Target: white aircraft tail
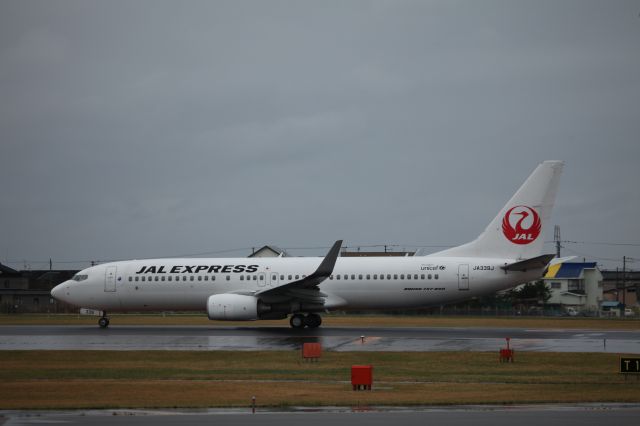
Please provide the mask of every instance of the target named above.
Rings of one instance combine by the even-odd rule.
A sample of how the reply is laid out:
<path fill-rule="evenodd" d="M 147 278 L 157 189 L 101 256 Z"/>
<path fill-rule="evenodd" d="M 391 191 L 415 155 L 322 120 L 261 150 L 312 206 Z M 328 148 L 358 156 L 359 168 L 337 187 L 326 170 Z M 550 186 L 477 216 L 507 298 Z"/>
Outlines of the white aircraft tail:
<path fill-rule="evenodd" d="M 472 242 L 436 253 L 430 256 L 473 257 L 484 257 L 514 259 L 529 259 L 542 254 L 543 238 L 543 232 L 547 226 L 555 200 L 561 173 L 564 163 L 560 161 L 545 161 L 539 165 L 483 232 Z"/>

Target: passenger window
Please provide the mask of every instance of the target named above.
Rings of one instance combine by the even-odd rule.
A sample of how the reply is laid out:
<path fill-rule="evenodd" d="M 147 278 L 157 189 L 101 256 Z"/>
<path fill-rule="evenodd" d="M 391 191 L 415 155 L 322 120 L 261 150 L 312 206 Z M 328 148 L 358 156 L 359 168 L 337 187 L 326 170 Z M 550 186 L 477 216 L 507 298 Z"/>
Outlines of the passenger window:
<path fill-rule="evenodd" d="M 363 279 L 363 275 L 361 274 L 358 275 L 358 276 L 361 281 Z"/>
<path fill-rule="evenodd" d="M 333 280 L 334 276 L 333 278 L 333 275 L 330 275 L 329 279 L 332 280 Z"/>
<path fill-rule="evenodd" d="M 157 281 L 155 282 L 159 281 L 159 277 L 157 276 L 155 276 L 154 281 Z"/>
<path fill-rule="evenodd" d="M 367 274 L 366 277 L 367 280 L 370 280 L 370 274 Z"/>
<path fill-rule="evenodd" d="M 384 274 L 380 274 L 380 279 L 383 280 L 384 278 Z"/>
<path fill-rule="evenodd" d="M 398 275 L 396 274 L 394 274 L 394 279 L 397 280 L 398 279 Z"/>
<path fill-rule="evenodd" d="M 128 278 L 129 283 L 130 282 L 132 281 L 132 277 L 130 275 Z"/>
<path fill-rule="evenodd" d="M 253 279 L 254 281 L 257 280 L 257 276 L 255 275 L 253 275 Z"/>
<path fill-rule="evenodd" d="M 432 274 L 428 274 L 428 279 L 431 280 L 432 278 Z"/>
<path fill-rule="evenodd" d="M 162 282 L 166 281 L 165 280 L 165 276 L 162 276 L 161 279 Z"/>
<path fill-rule="evenodd" d="M 283 281 L 285 280 L 284 275 L 280 275 L 280 280 Z"/>
<path fill-rule="evenodd" d="M 275 275 L 272 275 L 272 282 L 276 282 L 277 280 L 277 275 L 273 274 Z"/>
<path fill-rule="evenodd" d="M 141 279 L 141 281 L 145 281 L 145 276 L 142 276 Z"/>
<path fill-rule="evenodd" d="M 172 281 L 172 276 L 168 276 L 167 280 L 168 278 L 168 281 Z"/>
<path fill-rule="evenodd" d="M 204 281 L 208 281 L 208 277 L 209 278 L 206 274 L 204 277 Z"/>
<path fill-rule="evenodd" d="M 349 277 L 348 274 L 345 274 L 344 276 L 344 280 L 348 280 Z"/>
<path fill-rule="evenodd" d="M 198 276 L 198 281 L 202 281 L 202 276 Z"/>
<path fill-rule="evenodd" d="M 416 279 L 418 279 L 418 274 L 414 274 L 414 279 L 418 280 Z"/>
<path fill-rule="evenodd" d="M 215 275 L 212 275 L 211 277 L 211 281 L 215 281 L 216 278 Z"/>
<path fill-rule="evenodd" d="M 336 277 L 337 280 L 340 280 L 340 274 L 337 274 Z"/>
<path fill-rule="evenodd" d="M 228 274 L 226 277 L 227 282 L 228 281 L 230 281 L 230 277 Z"/>
<path fill-rule="evenodd" d="M 400 279 L 404 279 L 404 274 L 401 274 L 400 277 Z"/>
<path fill-rule="evenodd" d="M 299 279 L 299 275 L 295 275 L 295 279 L 298 280 Z"/>
<path fill-rule="evenodd" d="M 439 275 L 437 274 L 435 274 L 434 277 L 436 280 L 439 279 Z"/>
<path fill-rule="evenodd" d="M 240 278 L 241 281 L 244 281 L 244 276 L 241 275 Z"/>
<path fill-rule="evenodd" d="M 292 280 L 292 276 L 290 273 L 288 276 L 288 280 Z"/>
<path fill-rule="evenodd" d="M 136 276 L 135 279 L 136 282 L 140 279 Z"/>
<path fill-rule="evenodd" d="M 194 276 L 190 276 L 190 281 L 194 281 Z"/>
<path fill-rule="evenodd" d="M 373 277 L 374 280 L 378 279 L 377 278 L 377 274 L 374 274 Z"/>
<path fill-rule="evenodd" d="M 411 278 L 411 274 L 408 274 L 407 277 L 408 280 L 412 279 Z"/>

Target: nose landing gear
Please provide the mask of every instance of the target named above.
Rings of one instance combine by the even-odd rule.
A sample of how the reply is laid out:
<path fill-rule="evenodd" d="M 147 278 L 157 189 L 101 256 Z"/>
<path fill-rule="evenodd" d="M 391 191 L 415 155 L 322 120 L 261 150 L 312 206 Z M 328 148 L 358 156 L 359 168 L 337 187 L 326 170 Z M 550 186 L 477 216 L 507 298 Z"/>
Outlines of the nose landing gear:
<path fill-rule="evenodd" d="M 104 312 L 102 317 L 99 319 L 98 324 L 100 327 L 101 328 L 107 328 L 109 325 L 109 319 L 106 315 L 108 314 L 105 312 Z"/>

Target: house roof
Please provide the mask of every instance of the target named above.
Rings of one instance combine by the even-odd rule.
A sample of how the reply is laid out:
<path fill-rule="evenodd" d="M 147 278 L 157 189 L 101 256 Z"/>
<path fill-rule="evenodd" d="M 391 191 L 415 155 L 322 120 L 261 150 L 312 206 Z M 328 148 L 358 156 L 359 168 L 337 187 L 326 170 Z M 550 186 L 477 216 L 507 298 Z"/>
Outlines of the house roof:
<path fill-rule="evenodd" d="M 247 257 L 276 257 L 280 256 L 284 257 L 288 257 L 288 253 L 285 250 L 273 245 L 265 245 Z"/>
<path fill-rule="evenodd" d="M 580 278 L 582 274 L 584 269 L 592 269 L 596 268 L 596 262 L 585 262 L 583 263 L 569 262 L 553 265 L 549 267 L 547 272 L 543 278 Z"/>
<path fill-rule="evenodd" d="M 0 263 L 0 275 L 18 275 L 21 274 L 17 271 L 7 266 Z"/>

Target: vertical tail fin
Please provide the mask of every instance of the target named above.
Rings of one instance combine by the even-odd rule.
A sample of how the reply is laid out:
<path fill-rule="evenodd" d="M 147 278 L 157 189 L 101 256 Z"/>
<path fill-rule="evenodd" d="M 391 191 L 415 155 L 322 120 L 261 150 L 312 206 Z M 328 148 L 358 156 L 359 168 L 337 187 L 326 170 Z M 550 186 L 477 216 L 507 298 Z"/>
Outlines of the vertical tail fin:
<path fill-rule="evenodd" d="M 542 251 L 543 240 L 543 232 L 548 225 L 549 220 L 556 196 L 560 177 L 564 163 L 560 161 L 545 161 L 539 165 L 483 232 L 472 242 L 433 254 L 435 256 L 486 257 L 494 257 L 514 259 L 527 259 L 540 255 Z"/>

